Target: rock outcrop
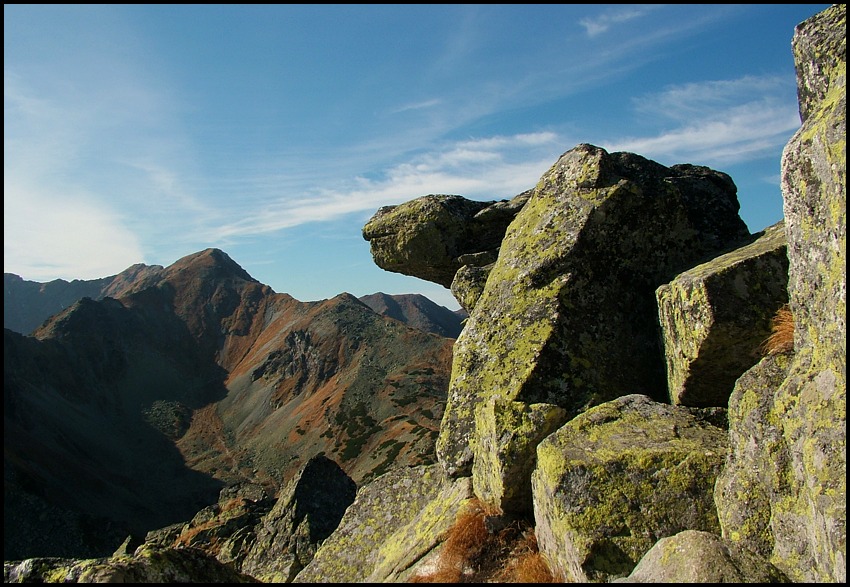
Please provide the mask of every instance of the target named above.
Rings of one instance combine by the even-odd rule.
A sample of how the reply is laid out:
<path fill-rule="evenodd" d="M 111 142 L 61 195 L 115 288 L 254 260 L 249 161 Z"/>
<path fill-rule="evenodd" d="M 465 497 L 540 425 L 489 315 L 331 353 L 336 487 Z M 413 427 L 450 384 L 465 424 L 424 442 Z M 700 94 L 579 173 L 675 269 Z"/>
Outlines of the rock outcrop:
<path fill-rule="evenodd" d="M 338 464 L 322 455 L 311 458 L 293 479 L 289 481 L 281 492 L 273 509 L 263 518 L 262 523 L 256 531 L 256 538 L 240 568 L 244 572 L 266 582 L 290 582 L 312 559 L 318 547 L 338 526 L 346 510 L 353 501 L 356 494 L 356 485 Z"/>
<path fill-rule="evenodd" d="M 782 158 L 782 185 L 789 260 L 788 292 L 794 320 L 794 354 L 786 359 L 765 359 L 739 380 L 729 406 L 732 453 L 719 491 L 718 505 L 724 536 L 762 554 L 795 581 L 838 582 L 846 581 L 846 5 L 835 5 L 798 26 L 792 44 L 797 70 L 802 126 L 787 145 Z"/>
<path fill-rule="evenodd" d="M 784 222 L 780 222 L 764 230 L 754 242 L 679 274 L 673 281 L 658 288 L 656 295 L 665 351 L 669 397 L 673 404 L 726 407 L 735 382 L 740 375 L 760 359 L 759 346 L 770 334 L 772 317 L 787 301 L 788 263 Z"/>
<path fill-rule="evenodd" d="M 472 457 L 470 444 L 475 442 L 474 406 L 493 396 L 529 403 L 546 403 L 562 406 L 571 418 L 590 407 L 629 393 L 642 393 L 662 400 L 666 389 L 663 354 L 659 346 L 655 289 L 682 271 L 741 242 L 749 233 L 739 216 L 735 185 L 727 175 L 702 167 L 682 165 L 669 168 L 630 153 L 609 153 L 591 145 L 580 145 L 569 151 L 542 177 L 532 195 L 508 229 L 483 292 L 455 346 L 452 379 L 437 448 L 439 460 L 452 475 L 469 475 Z"/>
<path fill-rule="evenodd" d="M 406 580 L 420 560 L 438 545 L 445 531 L 451 526 L 458 511 L 472 495 L 470 479 L 454 480 L 446 476 L 438 464 L 427 466 L 393 470 L 361 489 L 340 523 L 339 529 L 324 542 L 308 565 L 294 580 L 298 583 L 321 582 L 354 583 L 359 582 L 394 582 Z"/>
<path fill-rule="evenodd" d="M 31 559 L 4 565 L 6 581 L 255 581 L 258 578 L 293 582 L 420 582 L 445 578 L 447 560 L 454 580 L 507 577 L 499 571 L 532 562 L 539 578 L 580 582 L 844 582 L 846 580 L 846 6 L 835 5 L 800 25 L 793 42 L 803 126 L 786 147 L 781 167 L 786 218 L 760 235 L 749 235 L 738 216 L 735 186 L 725 174 L 692 165 L 666 167 L 632 154 L 580 145 L 563 155 L 535 188 L 507 203 L 473 203 L 458 196 L 426 196 L 391 209 L 382 209 L 364 229 L 380 266 L 451 284 L 472 314 L 454 346 L 450 393 L 436 442 L 435 435 L 412 432 L 431 405 L 421 397 L 439 377 L 413 363 L 392 344 L 412 336 L 410 328 L 380 317 L 348 294 L 311 306 L 312 313 L 294 320 L 292 298 L 264 298 L 261 285 L 230 279 L 207 287 L 184 272 L 160 293 L 142 293 L 97 303 L 89 299 L 42 330 L 57 335 L 31 340 L 6 331 L 5 412 L 24 441 L 53 432 L 31 416 L 39 402 L 79 401 L 92 389 L 47 369 L 31 380 L 21 374 L 53 362 L 110 376 L 131 364 L 112 328 L 140 322 L 163 306 L 179 317 L 199 305 L 209 306 L 209 314 L 160 333 L 179 342 L 180 327 L 204 342 L 195 361 L 211 353 L 226 372 L 226 397 L 213 410 L 196 410 L 185 432 L 179 421 L 183 412 L 170 399 L 149 414 L 159 435 L 182 435 L 177 444 L 207 469 L 239 477 L 246 466 L 269 472 L 281 452 L 304 459 L 270 513 L 261 489 L 250 499 L 251 485 L 222 492 L 217 505 L 202 509 L 189 524 L 176 524 L 148 534 L 145 543 L 129 538 L 110 559 Z M 794 344 L 759 359 L 748 354 L 766 333 L 765 322 L 786 293 L 794 323 Z M 99 343 L 76 355 L 61 341 L 83 339 L 72 326 L 97 321 L 88 338 Z M 227 267 L 209 253 L 183 267 Z M 19 466 L 6 476 L 20 485 L 38 471 Z M 257 443 L 256 430 L 286 428 L 287 435 Z M 341 458 L 339 467 L 321 457 L 310 460 L 320 445 Z M 512 528 L 523 550 L 497 547 Z M 221 443 L 220 454 L 200 454 L 198 447 Z M 190 282 L 202 295 L 196 300 L 179 284 Z M 309 435 L 328 420 L 335 423 L 318 437 Z M 381 360 L 405 369 L 373 370 Z M 337 370 L 344 363 L 359 367 L 345 374 Z M 474 227 L 489 226 L 476 243 Z M 486 562 L 487 573 L 467 567 Z M 353 496 L 349 476 L 360 485 Z"/>
<path fill-rule="evenodd" d="M 258 583 L 255 579 L 238 572 L 201 550 L 186 548 L 170 548 L 142 547 L 131 556 L 122 555 L 106 558 L 79 560 L 55 558 L 38 558 L 4 564 L 4 582 L 9 583 Z"/>

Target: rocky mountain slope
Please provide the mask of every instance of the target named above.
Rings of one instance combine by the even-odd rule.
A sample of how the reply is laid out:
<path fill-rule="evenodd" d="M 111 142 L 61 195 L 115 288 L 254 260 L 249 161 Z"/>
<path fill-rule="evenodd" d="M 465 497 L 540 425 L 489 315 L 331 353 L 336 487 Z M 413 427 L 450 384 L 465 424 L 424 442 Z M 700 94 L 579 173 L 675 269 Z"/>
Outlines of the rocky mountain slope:
<path fill-rule="evenodd" d="M 199 509 L 215 501 L 222 486 L 251 480 L 274 491 L 312 456 L 323 453 L 335 459 L 358 484 L 396 464 L 418 464 L 434 461 L 433 447 L 445 399 L 453 340 L 410 328 L 396 320 L 380 316 L 348 293 L 320 302 L 303 303 L 258 283 L 222 251 L 210 249 L 181 259 L 167 268 L 147 267 L 140 281 L 114 279 L 110 291 L 130 291 L 119 298 L 81 299 L 48 320 L 29 337 L 4 330 L 5 558 L 40 555 L 84 556 L 109 554 L 128 533 L 139 534 L 192 516 Z"/>
<path fill-rule="evenodd" d="M 111 557 L 86 560 L 35 559 L 5 564 L 6 581 L 160 580 L 165 577 L 275 582 L 460 582 L 493 580 L 523 582 L 846 582 L 846 5 L 835 5 L 797 26 L 792 43 L 803 126 L 787 145 L 781 163 L 785 221 L 751 236 L 740 221 L 735 183 L 723 173 L 692 165 L 666 167 L 631 153 L 613 153 L 584 143 L 564 153 L 533 188 L 510 201 L 468 204 L 460 195 L 430 195 L 378 211 L 362 230 L 380 267 L 448 284 L 470 316 L 455 343 L 445 408 L 436 437 L 436 462 L 391 468 L 360 486 L 352 497 L 344 472 L 318 456 L 303 464 L 279 492 L 273 506 L 255 485 L 230 486 L 190 520 L 149 533 L 139 545 L 130 541 Z M 333 530 L 313 520 L 324 511 L 323 523 L 340 515 L 316 475 L 346 507 Z M 237 371 L 236 345 L 218 345 L 223 367 Z"/>

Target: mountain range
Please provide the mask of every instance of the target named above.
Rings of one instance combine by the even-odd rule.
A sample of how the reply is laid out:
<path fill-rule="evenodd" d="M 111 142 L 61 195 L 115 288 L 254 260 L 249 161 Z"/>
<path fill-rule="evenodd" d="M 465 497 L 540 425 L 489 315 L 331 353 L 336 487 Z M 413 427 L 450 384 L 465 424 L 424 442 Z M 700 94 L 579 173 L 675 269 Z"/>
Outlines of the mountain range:
<path fill-rule="evenodd" d="M 256 281 L 222 250 L 210 249 L 182 258 L 168 267 L 135 265 L 115 276 L 96 280 L 53 281 L 44 285 L 4 274 L 4 559 L 38 556 L 97 556 L 111 553 L 129 533 L 138 534 L 185 519 L 215 500 L 222 487 L 239 482 L 258 482 L 272 493 L 313 456 L 324 454 L 337 461 L 358 485 L 397 464 L 412 465 L 434 462 L 434 444 L 445 404 L 454 341 L 464 316 L 418 295 L 393 296 L 378 293 L 358 299 L 346 292 L 323 301 L 301 302 Z"/>

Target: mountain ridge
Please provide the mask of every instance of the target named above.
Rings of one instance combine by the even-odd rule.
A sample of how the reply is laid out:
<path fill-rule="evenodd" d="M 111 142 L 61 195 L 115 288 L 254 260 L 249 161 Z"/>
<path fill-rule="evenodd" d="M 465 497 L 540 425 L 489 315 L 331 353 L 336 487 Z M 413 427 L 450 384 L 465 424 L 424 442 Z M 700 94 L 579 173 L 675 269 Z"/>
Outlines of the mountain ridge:
<path fill-rule="evenodd" d="M 212 502 L 224 485 L 252 481 L 274 492 L 310 458 L 323 453 L 336 460 L 358 484 L 397 464 L 420 464 L 434 461 L 433 449 L 447 389 L 453 339 L 420 331 L 374 311 L 348 292 L 317 302 L 301 302 L 256 281 L 223 251 L 208 249 L 182 258 L 168 267 L 134 265 L 113 280 L 96 280 L 99 299 L 81 297 L 49 317 L 28 336 L 4 329 L 4 463 L 7 519 L 16 523 L 4 525 L 4 559 L 32 556 L 89 556 L 109 554 L 127 534 L 138 535 L 183 519 Z M 83 528 L 107 525 L 115 531 L 93 538 Z M 45 519 L 66 520 L 57 528 Z"/>
<path fill-rule="evenodd" d="M 192 267 L 211 275 L 218 273 L 249 282 L 259 283 L 224 251 L 216 248 L 208 248 L 182 257 L 167 267 L 137 263 L 115 275 L 89 280 L 75 279 L 70 281 L 58 279 L 47 282 L 30 281 L 15 273 L 4 273 L 4 327 L 25 335 L 31 334 L 49 318 L 84 297 L 99 300 L 107 297 L 118 298 L 150 287 L 162 279 L 174 278 Z M 461 323 L 467 315 L 463 310 L 452 311 L 419 294 L 387 294 L 378 292 L 357 298 L 379 314 L 385 315 L 425 331 L 456 339 L 462 327 Z"/>

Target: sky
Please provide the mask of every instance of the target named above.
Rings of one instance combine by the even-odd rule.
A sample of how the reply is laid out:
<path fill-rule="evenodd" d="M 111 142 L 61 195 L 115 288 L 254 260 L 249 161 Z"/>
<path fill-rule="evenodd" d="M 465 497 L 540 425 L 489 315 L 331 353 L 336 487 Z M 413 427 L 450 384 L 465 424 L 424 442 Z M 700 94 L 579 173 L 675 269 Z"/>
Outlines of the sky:
<path fill-rule="evenodd" d="M 737 184 L 742 218 L 753 233 L 781 220 L 780 161 L 782 149 L 800 125 L 791 41 L 796 26 L 829 4 L 688 5 L 4 5 L 4 271 L 36 282 L 113 276 L 135 263 L 170 265 L 182 257 L 210 247 L 220 248 L 257 280 L 302 301 L 322 300 L 346 292 L 354 295 L 419 293 L 452 310 L 459 307 L 448 289 L 426 281 L 381 270 L 373 261 L 361 228 L 378 209 L 429 194 L 458 194 L 477 201 L 506 200 L 534 186 L 561 154 L 581 143 L 636 153 L 666 165 L 693 163 L 728 173 Z"/>

